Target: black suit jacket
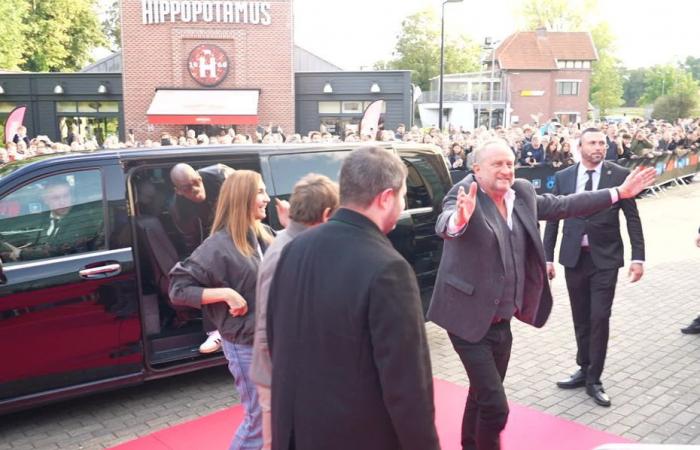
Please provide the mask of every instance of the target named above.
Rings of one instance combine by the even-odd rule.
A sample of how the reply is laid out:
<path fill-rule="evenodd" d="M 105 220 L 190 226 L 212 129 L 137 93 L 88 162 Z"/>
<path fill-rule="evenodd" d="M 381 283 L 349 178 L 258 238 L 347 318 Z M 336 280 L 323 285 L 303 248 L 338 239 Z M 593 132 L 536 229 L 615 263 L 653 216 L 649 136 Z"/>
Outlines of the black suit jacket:
<path fill-rule="evenodd" d="M 479 189 L 476 208 L 467 226 L 456 236 L 447 235 L 448 222 L 455 210 L 457 194 L 460 185 L 466 192 L 474 181 L 474 175 L 470 175 L 454 186 L 443 201 L 443 210 L 436 223 L 436 232 L 445 240 L 442 257 L 428 314 L 428 319 L 450 332 L 470 342 L 478 342 L 486 335 L 503 294 L 505 258 L 503 241 L 504 237 L 498 232 L 496 208 L 486 208 L 484 204 L 492 200 Z M 538 220 L 563 218 L 576 215 L 588 214 L 611 205 L 611 197 L 608 191 L 589 192 L 567 197 L 549 195 L 537 195 L 531 182 L 517 178 L 512 187 L 516 194 L 513 212 L 523 222 L 527 235 L 525 285 L 522 307 L 515 315 L 519 320 L 537 327 L 543 326 L 551 312 L 552 298 L 546 274 L 545 256 L 538 228 Z"/>
<path fill-rule="evenodd" d="M 340 209 L 329 222 L 302 233 L 283 250 L 270 288 L 268 310 L 268 337 L 273 361 L 272 402 L 273 450 L 291 449 L 294 438 L 297 449 L 370 450 L 430 450 L 440 448 L 434 424 L 433 390 L 431 368 L 418 287 L 412 268 L 392 246 L 387 237 L 365 216 L 347 209 Z"/>
<path fill-rule="evenodd" d="M 619 213 L 621 209 L 625 216 L 632 249 L 632 260 L 644 261 L 644 241 L 641 223 L 634 198 L 619 201 L 608 208 L 590 215 L 582 215 L 565 219 L 563 227 L 563 236 L 560 249 L 559 261 L 564 267 L 572 268 L 576 266 L 580 255 L 582 236 L 587 233 L 592 259 L 598 269 L 614 269 L 624 266 L 624 248 L 620 230 Z M 598 189 L 612 188 L 621 185 L 629 173 L 629 170 L 614 163 L 606 161 L 602 165 Z M 556 173 L 553 194 L 569 195 L 576 192 L 577 176 L 579 163 Z M 544 244 L 547 261 L 553 261 L 559 226 L 559 221 L 547 221 L 544 236 Z"/>
<path fill-rule="evenodd" d="M 97 250 L 104 247 L 104 214 L 101 200 L 92 202 L 75 205 L 69 211 L 58 223 L 56 232 L 49 236 L 47 232 L 50 225 L 50 212 L 43 213 L 40 219 L 42 232 L 34 244 L 22 250 L 20 254 L 20 260 L 31 260 L 50 257 L 60 256 Z"/>
<path fill-rule="evenodd" d="M 174 223 L 182 235 L 186 250 L 191 253 L 196 248 L 209 236 L 221 187 L 226 179 L 226 171 L 232 169 L 222 164 L 215 164 L 198 170 L 197 173 L 201 176 L 206 194 L 205 202 L 195 203 L 179 195 L 175 195 L 171 204 L 170 213 Z"/>

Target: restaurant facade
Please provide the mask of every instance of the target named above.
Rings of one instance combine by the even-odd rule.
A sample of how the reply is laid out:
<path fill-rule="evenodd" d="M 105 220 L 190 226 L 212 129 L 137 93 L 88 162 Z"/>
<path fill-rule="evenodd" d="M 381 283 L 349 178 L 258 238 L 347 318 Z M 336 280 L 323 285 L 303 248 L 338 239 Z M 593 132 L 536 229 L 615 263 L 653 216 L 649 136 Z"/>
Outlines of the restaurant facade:
<path fill-rule="evenodd" d="M 410 124 L 412 107 L 410 71 L 370 71 L 348 72 L 295 45 L 293 38 L 293 2 L 165 0 L 127 0 L 121 2 L 122 50 L 88 67 L 82 73 L 0 73 L 0 123 L 11 109 L 22 104 L 29 106 L 25 122 L 30 136 L 43 134 L 54 140 L 65 140 L 65 128 L 76 122 L 87 138 L 116 134 L 121 141 L 133 136 L 137 141 L 158 140 L 165 133 L 176 136 L 188 129 L 212 135 L 222 128 L 234 127 L 237 132 L 253 134 L 258 126 L 278 125 L 286 134 L 293 131 L 304 133 L 321 128 L 322 124 L 340 134 L 345 126 L 359 123 L 364 108 L 374 100 L 386 100 L 384 126 L 390 130 L 400 123 Z"/>

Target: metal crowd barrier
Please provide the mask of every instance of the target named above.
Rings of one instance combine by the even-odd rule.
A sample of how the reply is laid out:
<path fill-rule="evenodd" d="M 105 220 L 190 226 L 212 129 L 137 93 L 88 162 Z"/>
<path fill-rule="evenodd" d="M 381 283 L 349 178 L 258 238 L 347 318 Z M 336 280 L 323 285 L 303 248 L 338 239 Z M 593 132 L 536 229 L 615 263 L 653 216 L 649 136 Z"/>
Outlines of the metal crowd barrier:
<path fill-rule="evenodd" d="M 651 158 L 622 159 L 615 162 L 630 169 L 640 166 L 647 167 L 655 167 L 657 174 L 654 183 L 648 190 L 655 195 L 662 191 L 664 187 L 670 184 L 679 185 L 686 185 L 700 170 L 700 148 L 693 151 L 688 150 L 687 153 L 678 153 L 665 154 Z M 548 164 L 542 164 L 530 167 L 517 167 L 515 171 L 516 177 L 527 179 L 532 183 L 538 194 L 551 192 L 554 186 L 555 173 L 564 168 L 555 168 Z M 452 183 L 458 182 L 470 172 L 464 170 L 451 170 Z"/>

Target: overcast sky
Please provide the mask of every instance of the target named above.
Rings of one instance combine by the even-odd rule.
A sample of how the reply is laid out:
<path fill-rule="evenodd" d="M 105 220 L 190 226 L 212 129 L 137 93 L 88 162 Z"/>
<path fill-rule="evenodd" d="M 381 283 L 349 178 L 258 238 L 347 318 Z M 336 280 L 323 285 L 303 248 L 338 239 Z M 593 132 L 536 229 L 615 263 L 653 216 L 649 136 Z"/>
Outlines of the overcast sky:
<path fill-rule="evenodd" d="M 407 15 L 428 7 L 434 8 L 439 18 L 441 0 L 295 0 L 295 43 L 347 70 L 368 69 L 379 59 L 390 59 L 402 21 Z M 617 54 L 625 66 L 632 68 L 672 62 L 690 55 L 700 58 L 700 28 L 697 21 L 700 16 L 700 2 L 696 0 L 660 0 L 645 2 L 634 0 L 599 0 L 599 14 L 610 23 L 616 36 Z M 517 0 L 466 0 L 462 3 L 446 4 L 446 34 L 463 32 L 481 43 L 486 35 L 501 40 L 517 29 L 517 22 L 512 12 L 521 3 Z"/>

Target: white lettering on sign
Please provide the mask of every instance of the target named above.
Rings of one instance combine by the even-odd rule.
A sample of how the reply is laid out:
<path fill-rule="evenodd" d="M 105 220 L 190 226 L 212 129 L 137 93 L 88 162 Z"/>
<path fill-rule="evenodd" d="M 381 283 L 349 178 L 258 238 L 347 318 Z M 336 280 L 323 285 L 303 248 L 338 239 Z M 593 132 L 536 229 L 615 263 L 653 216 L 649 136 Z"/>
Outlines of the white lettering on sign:
<path fill-rule="evenodd" d="M 194 23 L 201 21 L 209 23 L 231 23 L 271 25 L 271 7 L 270 2 L 251 1 L 211 0 L 141 0 L 142 8 L 142 18 L 143 24 L 156 24 L 168 22 L 173 23 L 177 22 Z"/>
<path fill-rule="evenodd" d="M 199 58 L 199 75 L 201 79 L 208 78 L 213 79 L 217 77 L 217 62 L 215 57 L 209 52 L 207 52 Z M 209 58 L 207 62 L 207 57 Z"/>

